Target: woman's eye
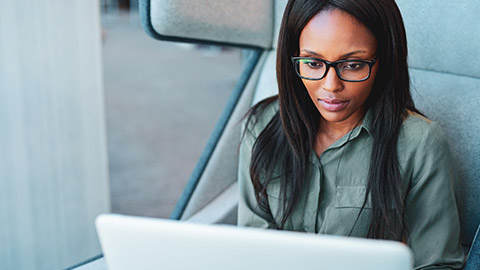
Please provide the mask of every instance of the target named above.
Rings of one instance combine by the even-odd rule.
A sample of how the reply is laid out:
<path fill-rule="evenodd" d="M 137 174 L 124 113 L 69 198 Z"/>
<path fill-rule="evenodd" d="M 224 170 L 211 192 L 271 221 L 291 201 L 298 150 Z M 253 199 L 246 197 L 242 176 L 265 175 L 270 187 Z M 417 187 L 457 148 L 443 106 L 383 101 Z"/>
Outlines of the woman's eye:
<path fill-rule="evenodd" d="M 311 68 L 322 68 L 324 64 L 322 63 L 324 62 L 309 60 L 304 62 L 306 64 Z"/>
<path fill-rule="evenodd" d="M 353 62 L 346 62 L 344 66 L 344 69 L 351 70 L 359 70 L 363 68 L 366 64 L 365 63 Z"/>

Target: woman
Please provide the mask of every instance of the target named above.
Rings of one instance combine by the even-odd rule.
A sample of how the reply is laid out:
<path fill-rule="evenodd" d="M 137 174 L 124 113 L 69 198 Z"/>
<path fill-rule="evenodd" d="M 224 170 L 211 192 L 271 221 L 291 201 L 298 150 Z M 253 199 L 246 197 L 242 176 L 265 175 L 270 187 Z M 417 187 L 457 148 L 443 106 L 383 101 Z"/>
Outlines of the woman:
<path fill-rule="evenodd" d="M 415 109 L 410 93 L 405 30 L 399 10 L 393 0 L 290 0 L 286 7 L 280 31 L 277 58 L 278 95 L 260 102 L 249 111 L 241 146 L 239 169 L 240 198 L 238 219 L 239 225 L 402 241 L 411 246 L 415 259 L 415 269 L 457 269 L 462 267 L 464 255 L 459 242 L 459 220 L 452 185 L 455 178 L 451 153 L 438 125 L 424 117 Z"/>

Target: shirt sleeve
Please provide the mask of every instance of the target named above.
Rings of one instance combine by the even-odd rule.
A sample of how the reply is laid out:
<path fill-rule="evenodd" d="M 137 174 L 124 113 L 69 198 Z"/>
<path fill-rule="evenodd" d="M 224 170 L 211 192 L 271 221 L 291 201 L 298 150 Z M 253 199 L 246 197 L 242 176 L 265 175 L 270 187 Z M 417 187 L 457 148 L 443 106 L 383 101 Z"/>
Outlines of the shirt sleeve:
<path fill-rule="evenodd" d="M 460 233 L 459 217 L 454 194 L 454 182 L 456 178 L 454 161 L 446 140 L 438 124 L 432 121 L 417 148 L 411 184 L 406 203 L 406 219 L 409 232 L 409 239 L 408 244 L 413 251 L 415 269 L 461 269 L 464 261 L 464 253 L 459 241 Z"/>
<path fill-rule="evenodd" d="M 249 128 L 246 131 L 240 145 L 239 154 L 238 179 L 239 185 L 239 194 L 238 217 L 238 226 L 247 226 L 263 228 L 275 228 L 275 223 L 271 213 L 261 210 L 256 200 L 254 190 L 249 171 L 253 145 L 257 137 L 253 130 Z M 242 126 L 242 135 L 245 128 L 245 121 Z"/>

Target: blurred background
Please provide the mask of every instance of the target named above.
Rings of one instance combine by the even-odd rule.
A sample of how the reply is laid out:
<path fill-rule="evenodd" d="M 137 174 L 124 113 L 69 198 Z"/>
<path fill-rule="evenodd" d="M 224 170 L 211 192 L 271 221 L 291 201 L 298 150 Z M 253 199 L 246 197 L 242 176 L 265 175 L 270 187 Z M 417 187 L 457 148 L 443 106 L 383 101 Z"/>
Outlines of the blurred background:
<path fill-rule="evenodd" d="M 242 70 L 242 53 L 240 49 L 156 41 L 141 30 L 138 11 L 138 0 L 76 0 L 26 1 L 0 0 L 0 242 L 0 269 L 65 269 L 101 253 L 94 226 L 95 216 L 105 212 L 156 217 L 168 217 L 181 193 L 227 101 Z"/>

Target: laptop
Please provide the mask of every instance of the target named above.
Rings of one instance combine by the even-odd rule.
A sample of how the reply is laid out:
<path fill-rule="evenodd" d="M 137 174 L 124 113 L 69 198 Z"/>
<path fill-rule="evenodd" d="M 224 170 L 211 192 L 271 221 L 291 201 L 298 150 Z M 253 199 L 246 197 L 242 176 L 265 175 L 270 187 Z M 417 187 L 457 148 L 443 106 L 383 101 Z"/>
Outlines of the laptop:
<path fill-rule="evenodd" d="M 413 266 L 413 257 L 409 248 L 402 243 L 383 240 L 369 240 L 365 239 L 260 229 L 256 228 L 241 228 L 230 225 L 208 225 L 153 218 L 127 216 L 114 214 L 101 214 L 96 221 L 96 226 L 104 256 L 109 270 L 153 269 L 158 270 L 269 270 L 319 270 L 353 270 L 411 270 Z"/>

